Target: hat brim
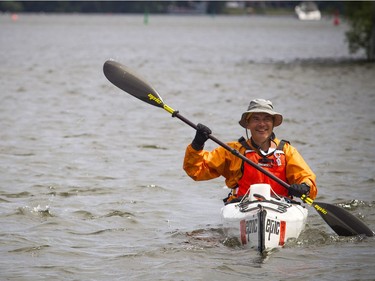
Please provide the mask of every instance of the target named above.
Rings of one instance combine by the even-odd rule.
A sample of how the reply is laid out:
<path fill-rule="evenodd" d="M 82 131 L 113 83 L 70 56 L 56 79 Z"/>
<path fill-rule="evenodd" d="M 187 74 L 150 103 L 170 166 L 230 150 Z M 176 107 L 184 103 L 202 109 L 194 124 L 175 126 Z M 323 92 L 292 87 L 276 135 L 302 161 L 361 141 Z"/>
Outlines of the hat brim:
<path fill-rule="evenodd" d="M 239 123 L 242 127 L 247 128 L 248 122 L 247 122 L 249 114 L 256 113 L 266 113 L 272 115 L 274 118 L 274 127 L 275 127 L 279 126 L 282 122 L 283 121 L 283 117 L 281 114 L 271 110 L 263 109 L 258 109 L 254 110 L 250 110 L 243 113 L 240 121 L 239 122 Z"/>

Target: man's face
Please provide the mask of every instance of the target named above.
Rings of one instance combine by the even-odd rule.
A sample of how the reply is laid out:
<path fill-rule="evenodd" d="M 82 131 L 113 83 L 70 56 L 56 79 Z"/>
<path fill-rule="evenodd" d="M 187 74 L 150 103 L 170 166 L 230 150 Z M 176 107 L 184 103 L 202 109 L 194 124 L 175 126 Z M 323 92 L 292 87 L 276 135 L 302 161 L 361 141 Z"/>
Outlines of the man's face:
<path fill-rule="evenodd" d="M 247 127 L 251 132 L 251 133 L 253 140 L 257 143 L 263 143 L 269 138 L 273 131 L 274 123 L 274 118 L 272 115 L 265 113 L 252 113 L 249 119 L 248 118 L 248 123 Z"/>

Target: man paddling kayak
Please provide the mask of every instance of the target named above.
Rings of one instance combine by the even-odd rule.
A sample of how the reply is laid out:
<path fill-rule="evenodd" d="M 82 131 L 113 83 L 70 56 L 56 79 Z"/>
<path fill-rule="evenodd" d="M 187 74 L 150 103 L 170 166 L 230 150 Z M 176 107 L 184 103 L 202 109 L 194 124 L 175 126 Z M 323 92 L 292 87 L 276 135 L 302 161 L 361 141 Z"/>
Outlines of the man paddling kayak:
<path fill-rule="evenodd" d="M 310 182 L 311 186 L 306 188 L 304 185 L 294 185 L 291 194 L 300 194 L 304 192 L 309 193 L 310 199 L 303 193 L 301 200 L 313 207 L 332 229 L 340 236 L 350 236 L 362 234 L 369 236 L 374 236 L 374 232 L 370 229 L 359 219 L 344 209 L 332 204 L 317 202 L 312 201 L 316 194 L 315 176 L 294 149 L 295 153 L 290 157 L 285 157 L 285 178 L 291 177 L 290 183 L 303 183 L 303 178 Z M 107 60 L 103 66 L 103 71 L 108 80 L 124 91 L 145 102 L 157 107 L 162 108 L 172 115 L 195 129 L 199 129 L 196 125 L 171 107 L 164 103 L 162 99 L 154 88 L 148 83 L 125 66 L 112 60 Z M 233 148 L 214 137 L 209 129 L 202 129 L 202 125 L 194 145 L 197 151 L 201 151 L 208 135 L 210 139 L 222 147 L 241 160 L 252 166 L 287 189 L 291 189 L 290 185 L 281 180 L 277 177 L 250 160 Z M 256 113 L 257 108 L 260 110 L 258 103 L 264 103 L 269 104 L 264 107 L 263 113 L 267 113 L 274 117 L 272 126 L 280 125 L 282 121 L 282 116 L 273 111 L 273 107 L 271 102 L 267 101 L 262 102 L 258 100 L 250 104 L 248 111 L 244 113 L 243 117 L 240 122 L 245 119 L 245 124 L 250 126 L 250 114 Z M 238 172 L 241 165 L 237 166 L 232 164 L 233 159 L 228 157 L 229 161 L 227 163 L 222 161 L 223 165 L 216 168 L 217 174 L 207 178 L 207 179 L 220 176 L 220 171 L 225 176 L 229 187 L 231 187 L 230 183 L 236 181 L 230 181 L 231 175 L 238 181 L 242 176 L 242 171 Z M 192 175 L 199 174 L 199 163 L 203 162 L 204 156 L 198 154 L 190 151 L 191 156 L 196 158 L 189 159 L 189 153 L 187 150 L 186 169 L 190 166 Z M 290 172 L 296 168 L 305 175 L 297 178 Z M 271 141 L 277 143 L 278 140 L 269 138 L 269 146 L 272 147 Z M 291 151 L 287 152 L 284 146 L 283 151 L 285 155 L 289 155 Z M 260 123 L 265 122 L 261 118 L 254 121 Z M 303 165 L 290 165 L 294 162 L 295 164 L 302 161 Z M 255 145 L 257 141 L 254 133 L 253 138 Z M 235 168 L 234 172 L 230 171 L 231 166 Z M 258 146 L 264 144 L 259 141 Z M 261 132 L 262 129 L 254 129 Z M 260 146 L 261 150 L 266 149 Z M 248 140 L 246 145 L 250 145 Z M 194 163 L 198 163 L 197 168 Z M 211 166 L 206 168 L 210 170 Z M 234 185 L 234 189 L 238 188 Z"/>
<path fill-rule="evenodd" d="M 197 131 L 192 143 L 187 146 L 184 160 L 183 167 L 187 174 L 196 181 L 207 180 L 223 176 L 227 185 L 232 191 L 225 200 L 226 204 L 237 200 L 246 194 L 252 184 L 263 183 L 271 184 L 272 196 L 296 196 L 300 197 L 304 194 L 314 200 L 317 194 L 316 177 L 296 148 L 286 141 L 277 139 L 272 129 L 278 126 L 282 123 L 283 119 L 282 115 L 274 110 L 271 101 L 262 99 L 256 99 L 251 101 L 247 110 L 242 115 L 239 124 L 245 128 L 247 139 L 242 137 L 238 141 L 227 143 L 227 145 L 237 150 L 249 159 L 285 182 L 290 184 L 289 191 L 284 187 L 274 181 L 267 176 L 239 158 L 221 146 L 210 152 L 202 148 L 212 132 L 208 127 L 202 124 L 197 124 Z M 247 135 L 250 130 L 251 136 Z"/>

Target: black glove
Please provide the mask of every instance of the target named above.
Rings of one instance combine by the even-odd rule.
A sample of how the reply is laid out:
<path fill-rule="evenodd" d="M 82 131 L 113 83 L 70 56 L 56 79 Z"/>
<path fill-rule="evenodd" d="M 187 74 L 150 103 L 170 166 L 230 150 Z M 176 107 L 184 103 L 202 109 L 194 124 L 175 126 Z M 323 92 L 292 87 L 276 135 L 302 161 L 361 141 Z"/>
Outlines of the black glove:
<path fill-rule="evenodd" d="M 204 143 L 208 140 L 209 136 L 212 132 L 208 127 L 204 125 L 199 123 L 198 125 L 197 123 L 197 129 L 195 137 L 192 142 L 191 144 L 193 148 L 194 149 L 198 151 L 203 149 L 204 145 Z"/>
<path fill-rule="evenodd" d="M 309 195 L 310 191 L 310 187 L 305 183 L 301 183 L 303 184 L 294 184 L 290 185 L 289 194 L 294 196 L 301 197 L 303 194 L 308 195 Z"/>

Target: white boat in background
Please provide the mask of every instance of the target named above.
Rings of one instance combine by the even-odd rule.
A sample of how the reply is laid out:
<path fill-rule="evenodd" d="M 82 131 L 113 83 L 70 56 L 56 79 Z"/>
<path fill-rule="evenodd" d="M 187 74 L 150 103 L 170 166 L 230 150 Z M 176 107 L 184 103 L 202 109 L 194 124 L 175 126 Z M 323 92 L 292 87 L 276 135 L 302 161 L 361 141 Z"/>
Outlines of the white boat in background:
<path fill-rule="evenodd" d="M 320 20 L 321 18 L 321 13 L 317 6 L 314 2 L 303 2 L 301 3 L 295 7 L 295 11 L 297 16 L 299 20 Z"/>
<path fill-rule="evenodd" d="M 275 248 L 279 248 L 283 247 L 287 240 L 291 238 L 297 238 L 305 227 L 308 211 L 305 207 L 298 203 L 285 198 L 274 198 L 270 196 L 271 192 L 270 185 L 266 184 L 257 184 L 251 186 L 250 193 L 241 200 L 241 202 L 231 203 L 223 207 L 221 211 L 222 218 L 226 228 L 235 230 L 242 244 L 253 248 L 262 253 L 267 252 Z"/>

